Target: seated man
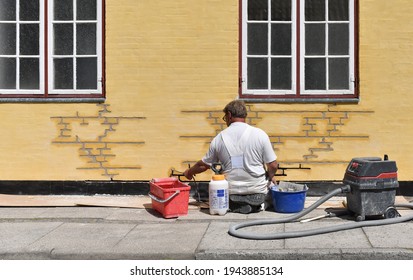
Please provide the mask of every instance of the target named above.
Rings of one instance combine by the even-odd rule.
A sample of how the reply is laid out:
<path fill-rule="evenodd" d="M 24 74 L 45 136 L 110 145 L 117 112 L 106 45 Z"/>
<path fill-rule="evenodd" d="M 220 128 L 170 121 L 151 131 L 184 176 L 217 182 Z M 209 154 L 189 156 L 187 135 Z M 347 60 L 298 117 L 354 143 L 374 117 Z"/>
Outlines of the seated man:
<path fill-rule="evenodd" d="M 230 211 L 246 214 L 261 211 L 261 206 L 269 193 L 268 188 L 278 167 L 277 158 L 269 138 L 267 134 L 261 129 L 248 125 L 245 121 L 247 114 L 247 110 L 243 101 L 235 100 L 226 105 L 223 111 L 225 114 L 223 118 L 228 127 L 217 135 L 212 141 L 206 155 L 193 166 L 184 172 L 185 178 L 192 179 L 194 175 L 208 170 L 213 163 L 218 162 L 222 163 L 223 171 L 229 184 L 229 205 Z M 265 165 L 268 169 L 266 174 Z"/>

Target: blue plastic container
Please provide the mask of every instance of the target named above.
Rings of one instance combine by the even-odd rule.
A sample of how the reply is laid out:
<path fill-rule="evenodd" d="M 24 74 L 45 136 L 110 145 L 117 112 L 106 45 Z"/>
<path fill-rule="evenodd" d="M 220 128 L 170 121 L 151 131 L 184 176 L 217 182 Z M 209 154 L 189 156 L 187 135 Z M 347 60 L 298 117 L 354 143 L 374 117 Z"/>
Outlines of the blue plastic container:
<path fill-rule="evenodd" d="M 274 206 L 274 211 L 281 213 L 296 213 L 301 211 L 304 209 L 304 205 L 308 188 L 305 185 L 304 190 L 300 191 L 291 192 L 287 191 L 279 191 L 277 187 L 271 188 L 272 199 Z"/>

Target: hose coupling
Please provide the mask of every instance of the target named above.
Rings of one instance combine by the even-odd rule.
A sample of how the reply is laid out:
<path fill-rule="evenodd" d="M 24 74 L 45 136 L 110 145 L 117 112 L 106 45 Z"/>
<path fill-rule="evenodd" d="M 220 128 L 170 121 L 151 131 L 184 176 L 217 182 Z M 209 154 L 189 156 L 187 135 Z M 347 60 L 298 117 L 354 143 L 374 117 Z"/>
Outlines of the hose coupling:
<path fill-rule="evenodd" d="M 342 187 L 341 188 L 341 193 L 347 193 L 351 192 L 351 186 L 350 185 L 346 185 Z"/>

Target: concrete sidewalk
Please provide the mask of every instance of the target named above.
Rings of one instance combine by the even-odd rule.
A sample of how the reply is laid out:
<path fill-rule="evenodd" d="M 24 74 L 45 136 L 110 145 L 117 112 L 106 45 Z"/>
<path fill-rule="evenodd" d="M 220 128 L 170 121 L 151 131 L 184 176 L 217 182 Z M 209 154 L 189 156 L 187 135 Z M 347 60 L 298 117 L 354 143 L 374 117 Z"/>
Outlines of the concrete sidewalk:
<path fill-rule="evenodd" d="M 249 240 L 237 238 L 229 235 L 228 230 L 230 226 L 247 220 L 284 217 L 288 215 L 269 211 L 246 215 L 233 213 L 228 213 L 224 216 L 210 216 L 207 210 L 189 210 L 188 215 L 173 219 L 165 219 L 152 209 L 142 209 L 99 207 L 0 207 L 0 259 L 64 259 L 124 260 L 149 259 L 232 259 L 268 259 L 291 260 L 311 259 L 316 260 L 331 259 L 335 260 L 346 259 L 409 259 L 413 259 L 413 222 L 374 227 L 361 228 L 299 238 L 275 240 Z M 245 229 L 250 231 L 263 232 L 278 232 L 309 229 L 344 223 L 353 223 L 353 220 L 335 217 L 304 223 L 292 223 L 262 226 Z M 325 213 L 323 209 L 316 209 L 304 218 L 314 217 Z M 401 215 L 413 214 L 413 210 L 400 210 Z"/>

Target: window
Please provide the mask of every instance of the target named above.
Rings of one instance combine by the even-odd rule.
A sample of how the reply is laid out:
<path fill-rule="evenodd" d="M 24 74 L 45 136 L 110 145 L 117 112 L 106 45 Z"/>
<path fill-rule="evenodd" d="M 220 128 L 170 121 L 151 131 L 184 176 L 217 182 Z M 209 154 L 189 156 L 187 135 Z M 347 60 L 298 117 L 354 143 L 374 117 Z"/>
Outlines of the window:
<path fill-rule="evenodd" d="M 94 98 L 103 97 L 103 36 L 102 32 L 103 20 L 103 0 L 0 0 L 0 97 L 19 98 L 30 97 L 34 98 L 81 97 L 89 97 Z"/>
<path fill-rule="evenodd" d="M 354 98 L 358 97 L 356 81 L 357 77 L 356 36 L 356 0 L 242 0 L 242 37 L 240 98 L 247 98 L 302 99 L 315 98 L 319 99 L 334 98 Z"/>

